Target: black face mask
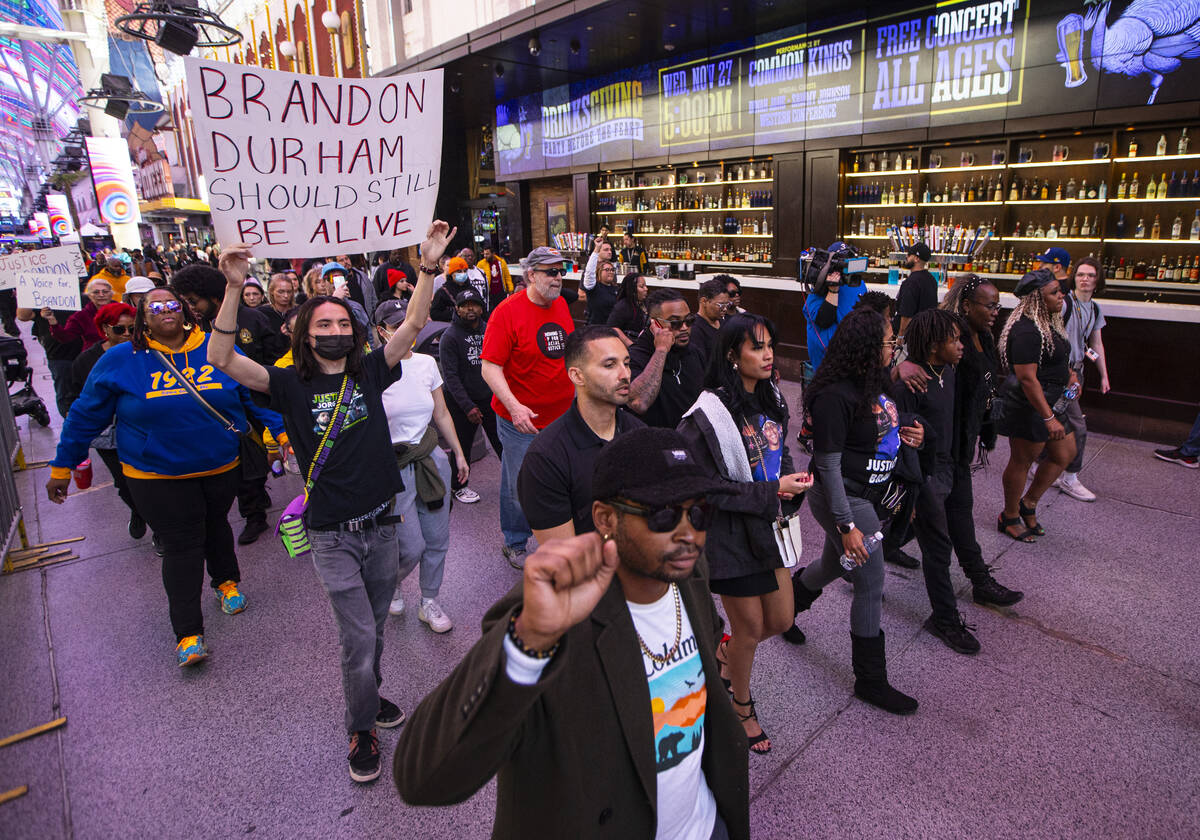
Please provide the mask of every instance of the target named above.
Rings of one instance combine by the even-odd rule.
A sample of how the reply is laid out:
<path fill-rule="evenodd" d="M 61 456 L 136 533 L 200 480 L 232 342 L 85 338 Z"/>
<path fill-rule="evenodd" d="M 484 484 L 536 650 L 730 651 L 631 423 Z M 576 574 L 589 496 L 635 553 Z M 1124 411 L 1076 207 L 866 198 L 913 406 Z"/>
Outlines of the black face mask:
<path fill-rule="evenodd" d="M 351 353 L 355 345 L 355 337 L 351 334 L 347 335 L 324 335 L 314 336 L 316 353 L 327 360 L 336 361 L 344 358 Z"/>

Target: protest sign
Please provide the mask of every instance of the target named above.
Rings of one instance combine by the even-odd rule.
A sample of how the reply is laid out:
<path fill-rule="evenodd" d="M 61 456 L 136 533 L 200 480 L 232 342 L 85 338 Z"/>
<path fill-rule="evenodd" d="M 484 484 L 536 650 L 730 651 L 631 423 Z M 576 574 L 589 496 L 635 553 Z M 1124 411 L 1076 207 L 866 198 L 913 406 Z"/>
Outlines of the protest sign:
<path fill-rule="evenodd" d="M 39 310 L 44 307 L 63 310 L 77 310 L 82 307 L 79 280 L 88 273 L 78 246 L 66 246 L 25 252 L 0 257 L 0 288 L 16 288 L 18 307 Z"/>
<path fill-rule="evenodd" d="M 420 243 L 433 216 L 439 178 L 442 141 L 443 70 L 371 79 L 337 79 L 185 57 L 189 102 L 214 225 L 220 243 L 248 242 L 258 257 L 294 257 L 388 249 Z"/>

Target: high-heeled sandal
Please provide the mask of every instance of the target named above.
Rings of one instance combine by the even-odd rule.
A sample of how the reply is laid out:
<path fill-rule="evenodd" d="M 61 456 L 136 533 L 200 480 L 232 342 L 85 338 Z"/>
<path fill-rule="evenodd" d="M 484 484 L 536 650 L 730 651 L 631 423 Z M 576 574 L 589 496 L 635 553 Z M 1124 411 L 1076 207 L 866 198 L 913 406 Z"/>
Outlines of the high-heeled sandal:
<path fill-rule="evenodd" d="M 1029 518 L 1036 517 L 1036 505 L 1032 507 L 1027 507 L 1022 497 L 1019 501 L 1019 514 L 1027 530 L 1037 536 L 1045 536 L 1046 532 L 1042 525 L 1035 520 L 1034 524 L 1030 526 Z"/>
<path fill-rule="evenodd" d="M 715 655 L 715 659 L 718 665 L 719 675 L 726 692 L 731 692 L 731 680 L 726 677 L 725 673 L 728 666 L 725 654 L 727 654 L 727 643 L 731 637 L 726 633 L 718 645 Z"/>
<path fill-rule="evenodd" d="M 753 737 L 748 737 L 748 747 L 750 752 L 761 755 L 769 753 L 771 748 L 769 737 L 760 724 L 760 734 Z M 757 722 L 757 716 L 754 702 L 752 695 L 747 703 L 740 702 L 731 694 L 732 703 L 736 706 L 740 706 L 751 710 L 745 716 L 735 710 L 738 719 L 743 723 L 752 719 Z M 765 742 L 765 748 L 759 749 L 755 748 Z"/>
<path fill-rule="evenodd" d="M 1007 536 L 1016 541 L 1026 543 L 1032 543 L 1036 541 L 1036 534 L 1032 531 L 1027 529 L 1015 536 L 1007 529 L 1013 527 L 1024 527 L 1024 523 L 1020 517 L 1006 518 L 1005 518 L 1002 512 L 998 517 L 997 522 L 997 528 L 998 532 Z"/>

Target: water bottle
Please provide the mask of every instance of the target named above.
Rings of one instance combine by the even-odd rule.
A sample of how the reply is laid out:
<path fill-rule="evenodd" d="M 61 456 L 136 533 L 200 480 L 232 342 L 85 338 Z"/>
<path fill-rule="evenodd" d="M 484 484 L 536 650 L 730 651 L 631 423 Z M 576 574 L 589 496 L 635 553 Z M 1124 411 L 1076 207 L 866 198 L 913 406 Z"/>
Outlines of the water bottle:
<path fill-rule="evenodd" d="M 865 551 L 869 554 L 876 546 L 881 544 L 884 538 L 882 532 L 878 531 L 873 534 L 868 535 L 864 535 L 863 544 Z M 839 559 L 841 566 L 847 571 L 854 571 L 858 566 L 856 560 L 848 554 L 843 554 Z"/>
<path fill-rule="evenodd" d="M 1077 383 L 1068 387 L 1052 407 L 1052 413 L 1056 415 L 1064 413 L 1069 403 L 1077 398 L 1079 393 L 1079 387 Z"/>

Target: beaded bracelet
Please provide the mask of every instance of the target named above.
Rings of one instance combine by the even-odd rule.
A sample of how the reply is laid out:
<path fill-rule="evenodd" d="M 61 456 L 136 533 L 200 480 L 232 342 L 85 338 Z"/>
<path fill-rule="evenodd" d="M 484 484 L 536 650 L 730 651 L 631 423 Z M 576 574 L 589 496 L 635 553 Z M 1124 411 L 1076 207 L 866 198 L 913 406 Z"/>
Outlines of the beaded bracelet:
<path fill-rule="evenodd" d="M 516 633 L 516 622 L 521 610 L 518 608 L 513 614 L 510 619 L 507 632 L 508 637 L 522 654 L 531 658 L 539 660 L 544 660 L 552 658 L 559 648 L 562 640 L 557 642 L 547 650 L 541 651 L 531 649 L 526 646 Z"/>

